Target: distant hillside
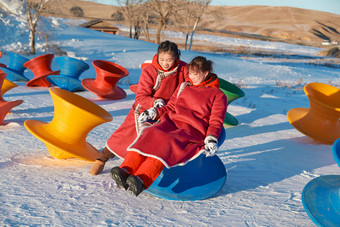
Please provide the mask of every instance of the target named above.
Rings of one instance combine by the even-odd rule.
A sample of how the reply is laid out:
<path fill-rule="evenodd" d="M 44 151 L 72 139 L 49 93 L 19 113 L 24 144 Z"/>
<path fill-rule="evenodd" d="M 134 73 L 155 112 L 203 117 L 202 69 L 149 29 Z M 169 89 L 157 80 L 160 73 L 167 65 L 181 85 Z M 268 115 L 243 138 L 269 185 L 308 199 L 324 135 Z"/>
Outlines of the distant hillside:
<path fill-rule="evenodd" d="M 323 40 L 340 41 L 340 15 L 318 11 L 289 7 L 255 6 L 210 6 L 208 10 L 202 19 L 200 26 L 210 28 L 230 31 L 250 33 L 284 39 L 299 41 L 315 42 L 319 43 Z"/>
<path fill-rule="evenodd" d="M 340 42 L 340 15 L 318 11 L 289 7 L 255 6 L 209 6 L 198 27 L 205 29 L 209 29 L 228 32 L 222 34 L 229 35 L 226 33 L 247 33 L 293 41 L 294 42 L 306 42 L 312 44 L 320 44 L 324 40 L 336 41 Z M 83 10 L 85 18 L 97 18 L 110 19 L 112 14 L 120 7 L 110 6 L 86 1 L 74 0 L 52 0 L 46 9 L 49 15 L 73 17 L 70 10 L 73 6 L 79 6 Z"/>
<path fill-rule="evenodd" d="M 47 4 L 45 8 L 45 12 L 50 15 L 65 17 L 74 17 L 70 10 L 72 7 L 77 6 L 81 8 L 83 10 L 85 19 L 86 18 L 95 18 L 110 19 L 113 12 L 120 8 L 119 7 L 101 4 L 87 1 L 79 0 L 51 0 Z M 40 2 L 40 0 L 34 0 L 32 1 Z"/>

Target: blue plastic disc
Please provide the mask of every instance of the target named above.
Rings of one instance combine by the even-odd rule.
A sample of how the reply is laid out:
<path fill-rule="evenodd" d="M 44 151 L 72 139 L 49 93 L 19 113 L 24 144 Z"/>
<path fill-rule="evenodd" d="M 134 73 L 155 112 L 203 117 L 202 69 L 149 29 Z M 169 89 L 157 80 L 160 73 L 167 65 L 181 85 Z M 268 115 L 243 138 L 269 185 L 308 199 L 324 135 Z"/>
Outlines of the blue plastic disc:
<path fill-rule="evenodd" d="M 315 224 L 319 226 L 323 226 L 332 227 L 339 226 L 340 222 L 340 175 L 324 175 L 326 176 L 321 176 L 310 181 L 304 188 L 302 192 L 302 201 L 304 208 L 308 215 Z"/>
<path fill-rule="evenodd" d="M 81 85 L 81 81 L 77 79 L 71 78 L 73 77 L 69 77 L 58 75 L 52 75 L 47 77 L 47 80 L 51 83 L 59 87 L 60 88 L 71 92 L 76 91 L 81 91 L 85 90 L 83 86 Z"/>
<path fill-rule="evenodd" d="M 30 80 L 24 76 L 23 73 L 19 72 L 16 72 L 16 71 L 9 68 L 0 68 L 3 71 L 7 74 L 6 79 L 7 79 L 13 82 L 19 81 L 23 81 L 25 82 Z"/>
<path fill-rule="evenodd" d="M 174 200 L 202 200 L 213 196 L 221 190 L 225 183 L 227 176 L 225 166 L 217 155 L 210 157 L 206 157 L 203 153 L 199 157 L 182 166 L 174 167 L 169 169 L 165 168 L 158 178 L 155 181 L 146 191 L 147 193 L 163 199 Z"/>
<path fill-rule="evenodd" d="M 225 183 L 227 176 L 225 166 L 217 155 L 210 157 L 206 157 L 205 154 L 201 154 L 200 156 L 183 166 L 174 167 L 169 169 L 164 168 L 162 172 L 150 187 L 145 192 L 157 197 L 170 200 L 202 200 L 213 196 L 221 190 Z M 218 142 L 218 146 L 222 145 L 226 138 L 226 131 L 223 127 Z"/>

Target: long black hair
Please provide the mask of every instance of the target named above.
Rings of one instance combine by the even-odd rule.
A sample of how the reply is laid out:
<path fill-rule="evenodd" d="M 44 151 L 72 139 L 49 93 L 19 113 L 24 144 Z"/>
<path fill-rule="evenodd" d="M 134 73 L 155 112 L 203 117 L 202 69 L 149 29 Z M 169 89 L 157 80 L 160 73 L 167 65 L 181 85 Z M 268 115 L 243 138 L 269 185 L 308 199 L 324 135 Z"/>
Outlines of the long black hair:
<path fill-rule="evenodd" d="M 179 60 L 181 53 L 179 49 L 178 48 L 177 44 L 174 43 L 167 40 L 159 44 L 157 54 L 159 55 L 160 53 L 167 52 L 172 54 L 176 59 L 176 61 Z"/>

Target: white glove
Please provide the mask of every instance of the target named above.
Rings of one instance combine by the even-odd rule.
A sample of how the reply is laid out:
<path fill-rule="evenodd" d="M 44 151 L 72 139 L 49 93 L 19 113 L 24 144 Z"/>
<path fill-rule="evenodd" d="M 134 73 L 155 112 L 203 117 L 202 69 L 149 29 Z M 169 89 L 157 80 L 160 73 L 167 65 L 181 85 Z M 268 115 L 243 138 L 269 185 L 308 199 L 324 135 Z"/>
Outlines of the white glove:
<path fill-rule="evenodd" d="M 153 107 L 151 108 L 146 110 L 142 113 L 139 115 L 138 120 L 140 124 L 145 123 L 143 122 L 154 121 L 156 119 L 157 115 L 157 110 Z"/>
<path fill-rule="evenodd" d="M 218 149 L 218 141 L 216 137 L 210 135 L 206 137 L 204 141 L 205 145 L 205 151 L 206 157 L 210 157 L 215 155 L 217 153 Z"/>
<path fill-rule="evenodd" d="M 165 104 L 164 100 L 160 98 L 156 99 L 154 101 L 154 107 L 156 108 L 164 106 Z"/>

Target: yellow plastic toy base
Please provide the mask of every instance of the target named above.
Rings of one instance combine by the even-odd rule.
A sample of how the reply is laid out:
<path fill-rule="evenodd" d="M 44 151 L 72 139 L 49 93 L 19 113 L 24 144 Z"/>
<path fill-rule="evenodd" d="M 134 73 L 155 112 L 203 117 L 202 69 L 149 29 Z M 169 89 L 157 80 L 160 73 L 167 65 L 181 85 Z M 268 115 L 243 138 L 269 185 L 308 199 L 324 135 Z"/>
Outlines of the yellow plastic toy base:
<path fill-rule="evenodd" d="M 89 100 L 73 93 L 59 88 L 54 87 L 49 89 L 54 105 L 54 116 L 51 122 L 47 123 L 35 120 L 26 120 L 24 124 L 27 130 L 43 142 L 52 156 L 59 159 L 73 158 L 73 157 L 89 161 L 94 161 L 99 158 L 100 152 L 91 145 L 85 141 L 88 134 L 92 129 L 101 124 L 107 122 L 112 121 L 112 117 L 108 112 Z"/>
<path fill-rule="evenodd" d="M 2 95 L 3 95 L 8 91 L 16 87 L 18 87 L 18 85 L 6 79 L 4 79 L 1 89 Z"/>
<path fill-rule="evenodd" d="M 320 142 L 327 144 L 333 144 L 340 136 L 340 124 L 339 120 L 340 116 L 340 89 L 337 88 L 330 85 L 319 83 L 312 83 L 305 85 L 304 90 L 306 94 L 309 99 L 310 104 L 310 108 L 299 108 L 291 109 L 287 114 L 288 121 L 299 131 L 304 134 Z"/>
<path fill-rule="evenodd" d="M 58 159 L 77 158 L 89 161 L 94 161 L 98 158 L 100 154 L 98 150 L 88 143 L 76 143 L 71 144 L 65 143 L 65 141 L 55 137 L 51 131 L 50 133 L 50 127 L 47 123 L 35 120 L 26 120 L 24 123 L 26 129 L 45 144 L 50 154 L 54 157 Z"/>

